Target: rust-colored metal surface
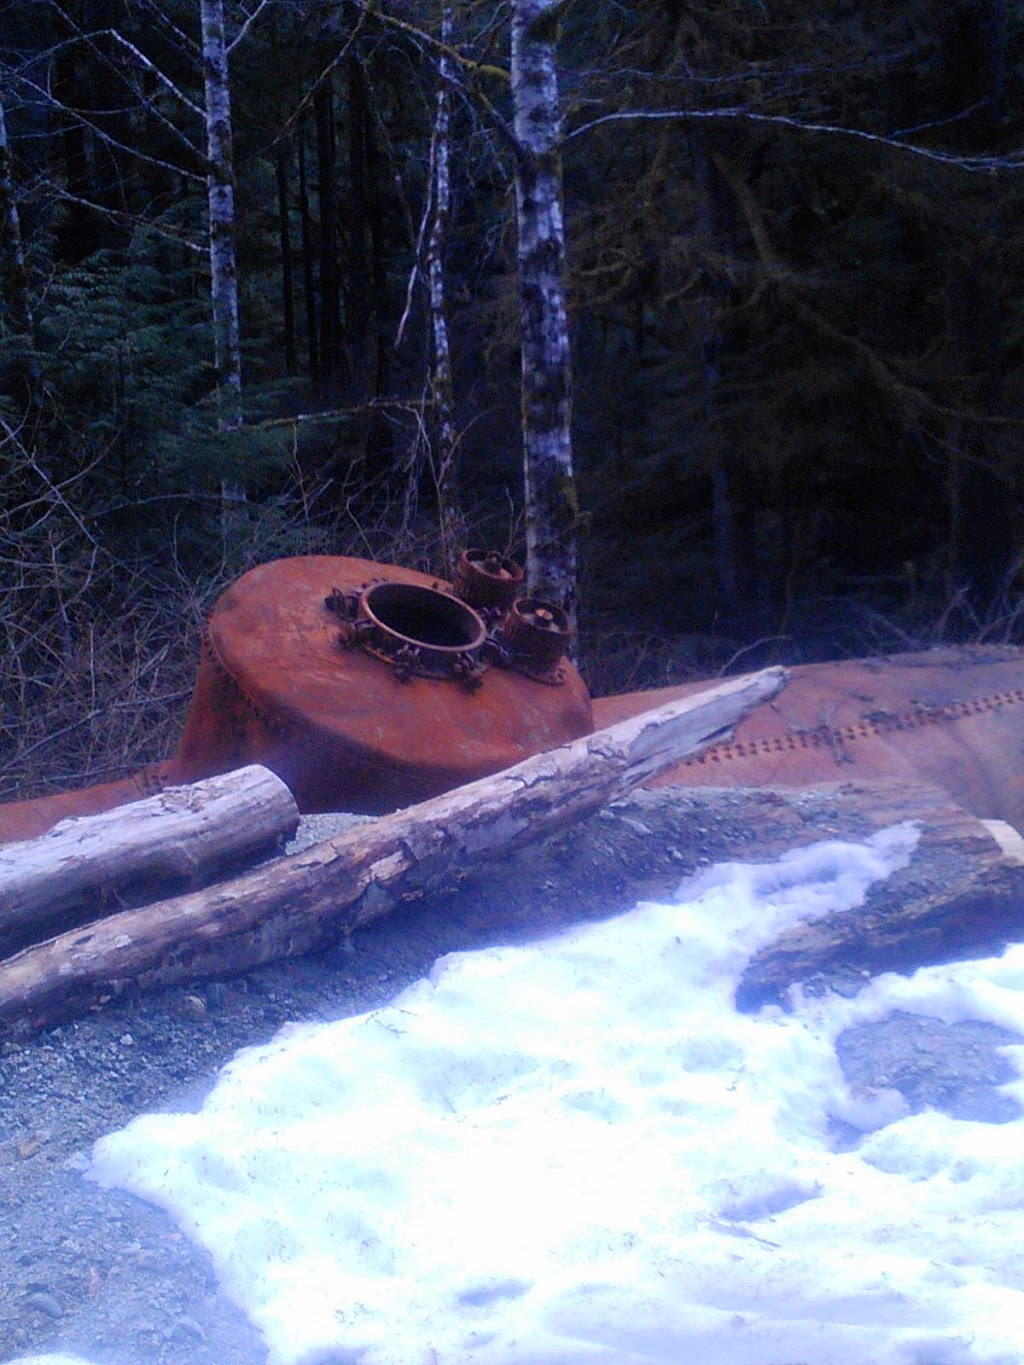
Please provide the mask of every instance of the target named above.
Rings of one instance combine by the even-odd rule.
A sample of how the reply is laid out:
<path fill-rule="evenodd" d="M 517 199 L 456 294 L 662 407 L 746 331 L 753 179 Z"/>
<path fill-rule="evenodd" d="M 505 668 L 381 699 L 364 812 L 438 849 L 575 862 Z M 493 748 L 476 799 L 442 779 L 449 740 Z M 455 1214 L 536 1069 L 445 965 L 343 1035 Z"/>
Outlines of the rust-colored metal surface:
<path fill-rule="evenodd" d="M 423 677 L 388 652 L 376 631 L 367 631 L 369 648 L 361 647 L 358 612 L 346 635 L 346 614 L 324 604 L 373 585 L 363 596 L 378 617 L 383 599 L 398 638 L 428 633 L 402 619 L 401 609 L 420 610 L 420 599 L 380 593 L 379 584 L 436 593 L 439 581 L 417 572 L 363 560 L 317 556 L 276 561 L 249 571 L 220 598 L 207 628 L 195 694 L 175 762 L 188 781 L 255 761 L 267 764 L 290 786 L 301 811 L 340 809 L 379 812 L 406 805 L 490 773 L 589 732 L 593 726 L 589 696 L 577 671 L 565 663 L 561 686 L 544 685 L 518 672 L 494 666 L 473 677 L 468 666 L 458 674 L 459 658 L 475 641 L 458 637 L 459 622 L 445 615 L 441 633 L 454 639 L 422 653 L 452 652 L 452 678 Z"/>
<path fill-rule="evenodd" d="M 658 779 L 659 784 L 734 786 L 794 786 L 851 779 L 897 778 L 914 779 L 940 787 L 977 817 L 1003 819 L 1024 831 L 1024 651 L 1013 648 L 962 647 L 792 668 L 788 684 L 776 700 L 755 710 L 740 724 L 731 740 L 679 765 Z M 601 727 L 658 704 L 699 691 L 708 684 L 698 682 L 593 701 L 595 725 Z"/>
<path fill-rule="evenodd" d="M 0 807 L 0 843 L 34 837 L 67 816 L 101 812 L 176 783 L 196 780 L 252 762 L 264 762 L 288 783 L 302 812 L 337 809 L 380 813 L 429 797 L 652 707 L 706 689 L 705 681 L 591 701 L 582 680 L 562 654 L 565 626 L 554 607 L 515 596 L 521 582 L 512 562 L 482 551 L 468 551 L 457 575 L 460 597 L 445 584 L 414 571 L 359 559 L 317 556 L 274 561 L 243 575 L 216 604 L 204 634 L 195 691 L 178 751 L 171 759 L 123 781 Z M 657 779 L 697 786 L 789 786 L 848 779 L 905 778 L 938 785 L 978 817 L 1004 819 L 1024 831 L 1024 650 L 964 647 L 793 668 L 782 695 L 745 718 L 733 737 Z"/>
<path fill-rule="evenodd" d="M 180 743 L 171 760 L 118 783 L 0 806 L 0 843 L 37 836 L 67 816 L 98 813 L 178 782 L 190 782 L 257 761 L 268 766 L 289 785 L 301 811 L 346 810 L 379 813 L 425 799 L 592 731 L 590 696 L 578 672 L 544 639 L 542 649 L 503 629 L 513 603 L 503 586 L 515 576 L 507 560 L 478 555 L 463 568 L 470 603 L 455 596 L 445 583 L 418 572 L 360 559 L 313 556 L 274 561 L 244 574 L 217 602 L 204 632 L 195 690 Z"/>
<path fill-rule="evenodd" d="M 36 838 L 64 819 L 85 814 L 99 814 L 116 807 L 151 796 L 180 779 L 175 776 L 173 762 L 147 768 L 125 779 L 29 800 L 0 804 L 0 844 Z"/>

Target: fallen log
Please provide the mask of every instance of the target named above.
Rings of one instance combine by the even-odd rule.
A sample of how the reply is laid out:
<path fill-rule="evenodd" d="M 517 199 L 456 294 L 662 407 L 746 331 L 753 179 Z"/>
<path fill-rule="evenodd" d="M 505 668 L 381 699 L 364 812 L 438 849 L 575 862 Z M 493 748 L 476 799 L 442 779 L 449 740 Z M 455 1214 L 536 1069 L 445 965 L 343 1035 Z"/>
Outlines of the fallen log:
<path fill-rule="evenodd" d="M 871 977 L 887 971 L 909 973 L 924 966 L 1002 953 L 1008 943 L 1024 941 L 1024 865 L 1019 836 L 1011 826 L 975 818 L 939 789 L 898 781 L 830 784 L 799 791 L 770 793 L 780 806 L 797 805 L 818 811 L 817 837 L 822 837 L 830 816 L 848 833 L 851 814 L 855 816 L 861 837 L 909 819 L 917 824 L 920 837 L 908 864 L 870 888 L 863 906 L 796 925 L 752 957 L 737 987 L 736 1007 L 750 1012 L 768 1003 L 786 1004 L 792 987 L 798 984 L 811 994 L 831 990 L 853 994 Z M 763 801 L 768 793 L 750 792 L 751 800 Z"/>
<path fill-rule="evenodd" d="M 177 786 L 105 813 L 66 820 L 39 838 L 0 847 L 0 959 L 26 945 L 117 908 L 197 888 L 245 867 L 294 833 L 300 816 L 286 783 L 264 767 L 253 765 L 187 786 Z"/>
<path fill-rule="evenodd" d="M 688 754 L 722 736 L 750 709 L 780 691 L 786 676 L 782 669 L 769 669 L 713 688 L 534 757 L 496 775 L 368 823 L 290 857 L 274 860 L 228 883 L 108 917 L 84 929 L 60 935 L 0 963 L 0 1036 L 32 1033 L 100 1004 L 133 985 L 142 988 L 241 972 L 266 961 L 303 954 L 384 913 L 401 900 L 455 881 L 467 861 L 492 858 L 576 821 Z"/>
<path fill-rule="evenodd" d="M 789 1007 L 790 988 L 798 984 L 805 992 L 855 994 L 883 971 L 911 972 L 922 966 L 1001 953 L 1007 943 L 1024 942 L 1024 841 L 1010 826 L 975 818 L 944 791 L 918 783 L 881 779 L 791 787 L 645 787 L 546 842 L 503 859 L 500 868 L 467 877 L 451 907 L 452 913 L 490 922 L 500 913 L 502 927 L 533 935 L 613 912 L 638 901 L 672 902 L 691 875 L 718 863 L 774 864 L 781 856 L 829 840 L 858 844 L 878 831 L 911 821 L 918 838 L 908 864 L 872 886 L 862 906 L 814 920 L 781 934 L 750 959 L 736 995 L 738 1006 L 750 1012 L 769 1002 Z"/>

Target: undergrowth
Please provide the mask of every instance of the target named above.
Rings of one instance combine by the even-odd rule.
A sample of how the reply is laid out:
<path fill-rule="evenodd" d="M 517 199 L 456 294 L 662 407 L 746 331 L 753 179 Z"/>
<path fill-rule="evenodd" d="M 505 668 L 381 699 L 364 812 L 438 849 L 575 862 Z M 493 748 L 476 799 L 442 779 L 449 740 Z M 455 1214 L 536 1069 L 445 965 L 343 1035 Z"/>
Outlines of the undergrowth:
<path fill-rule="evenodd" d="M 160 506 L 163 531 L 156 537 L 119 538 L 116 505 L 94 497 L 89 463 L 59 480 L 4 427 L 0 440 L 0 801 L 15 800 L 118 778 L 169 755 L 177 745 L 193 686 L 201 627 L 216 599 L 234 579 L 258 563 L 295 554 L 350 555 L 445 575 L 435 519 L 387 485 L 360 475 L 347 486 L 305 483 L 298 467 L 274 496 L 242 505 L 227 517 L 216 495 L 190 494 L 171 510 Z M 1012 643 L 1022 638 L 1024 597 L 1012 581 L 991 609 L 981 614 L 964 594 L 916 591 L 911 597 L 862 592 L 790 603 L 779 622 L 717 622 L 702 630 L 667 630 L 650 614 L 583 581 L 579 659 L 582 673 L 595 696 L 753 670 L 762 666 L 921 649 L 944 643 Z M 509 499 L 497 499 L 467 511 L 470 542 L 522 558 L 522 526 Z"/>

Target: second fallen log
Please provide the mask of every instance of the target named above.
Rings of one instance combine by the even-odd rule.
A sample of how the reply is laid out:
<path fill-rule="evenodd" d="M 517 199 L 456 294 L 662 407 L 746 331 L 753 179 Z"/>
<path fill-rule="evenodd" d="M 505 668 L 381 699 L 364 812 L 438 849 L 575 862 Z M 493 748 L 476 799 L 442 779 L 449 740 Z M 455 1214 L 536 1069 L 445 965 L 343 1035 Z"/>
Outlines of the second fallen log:
<path fill-rule="evenodd" d="M 846 992 L 886 970 L 910 974 L 920 967 L 1001 953 L 1008 943 L 1024 941 L 1024 866 L 1011 827 L 976 819 L 942 791 L 917 784 L 878 781 L 807 789 L 798 799 L 826 806 L 833 797 L 836 810 L 857 809 L 866 835 L 909 820 L 918 830 L 918 841 L 908 864 L 869 888 L 862 906 L 794 924 L 752 956 L 737 986 L 735 998 L 738 1009 L 752 1013 L 767 1003 L 786 1004 L 794 985 L 813 993 L 836 988 Z"/>
<path fill-rule="evenodd" d="M 0 847 L 0 958 L 62 930 L 122 907 L 197 888 L 242 869 L 294 833 L 300 816 L 286 783 L 263 766 L 252 765 L 189 785 L 178 786 L 101 814 L 69 819 L 37 838 Z"/>
<path fill-rule="evenodd" d="M 302 954 L 387 911 L 403 897 L 454 881 L 468 862 L 490 858 L 572 823 L 686 755 L 715 740 L 753 707 L 779 692 L 786 678 L 781 668 L 728 682 L 529 759 L 501 773 L 350 830 L 336 838 L 207 890 L 121 913 L 22 952 L 0 965 L 0 1035 L 36 1031 L 80 1012 L 134 984 L 144 987 L 241 972 L 265 961 Z"/>

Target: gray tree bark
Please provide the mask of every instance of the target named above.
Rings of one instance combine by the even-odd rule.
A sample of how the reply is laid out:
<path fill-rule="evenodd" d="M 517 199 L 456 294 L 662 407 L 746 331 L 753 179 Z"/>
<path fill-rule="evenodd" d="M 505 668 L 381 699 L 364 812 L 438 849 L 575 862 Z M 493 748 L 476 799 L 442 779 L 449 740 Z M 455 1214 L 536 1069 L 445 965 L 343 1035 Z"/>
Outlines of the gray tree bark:
<path fill-rule="evenodd" d="M 300 117 L 298 124 L 297 149 L 302 267 L 309 378 L 315 386 L 319 387 L 321 374 L 320 367 L 319 332 L 316 291 L 314 280 L 314 250 L 310 215 L 306 163 L 306 118 Z"/>
<path fill-rule="evenodd" d="M 576 602 L 578 505 L 571 438 L 571 361 L 565 286 L 565 251 L 561 175 L 561 123 L 555 52 L 559 0 L 515 0 L 512 18 L 511 87 L 514 110 L 514 129 L 519 148 L 516 167 L 516 193 L 522 372 L 522 403 L 527 541 L 527 583 L 529 593 L 557 604 L 575 621 Z"/>
<path fill-rule="evenodd" d="M 453 382 L 446 312 L 444 254 L 450 210 L 450 97 L 451 61 L 445 49 L 439 59 L 439 79 L 432 147 L 434 197 L 433 214 L 426 249 L 426 270 L 433 349 L 432 384 L 436 425 L 435 477 L 442 551 L 449 575 L 453 573 L 464 535 L 457 481 Z M 446 4 L 442 16 L 441 40 L 446 50 L 451 43 L 452 8 Z"/>
<path fill-rule="evenodd" d="M 319 358 L 323 400 L 332 401 L 336 395 L 343 371 L 342 334 L 338 249 L 339 227 L 335 179 L 337 153 L 334 114 L 334 78 L 332 68 L 324 74 L 314 93 L 314 108 L 317 156 L 317 194 L 319 209 Z"/>
<path fill-rule="evenodd" d="M 231 108 L 223 0 L 200 0 L 208 166 L 208 198 L 212 312 L 221 430 L 237 430 L 242 424 L 242 390 L 237 268 L 235 245 L 235 214 Z"/>

